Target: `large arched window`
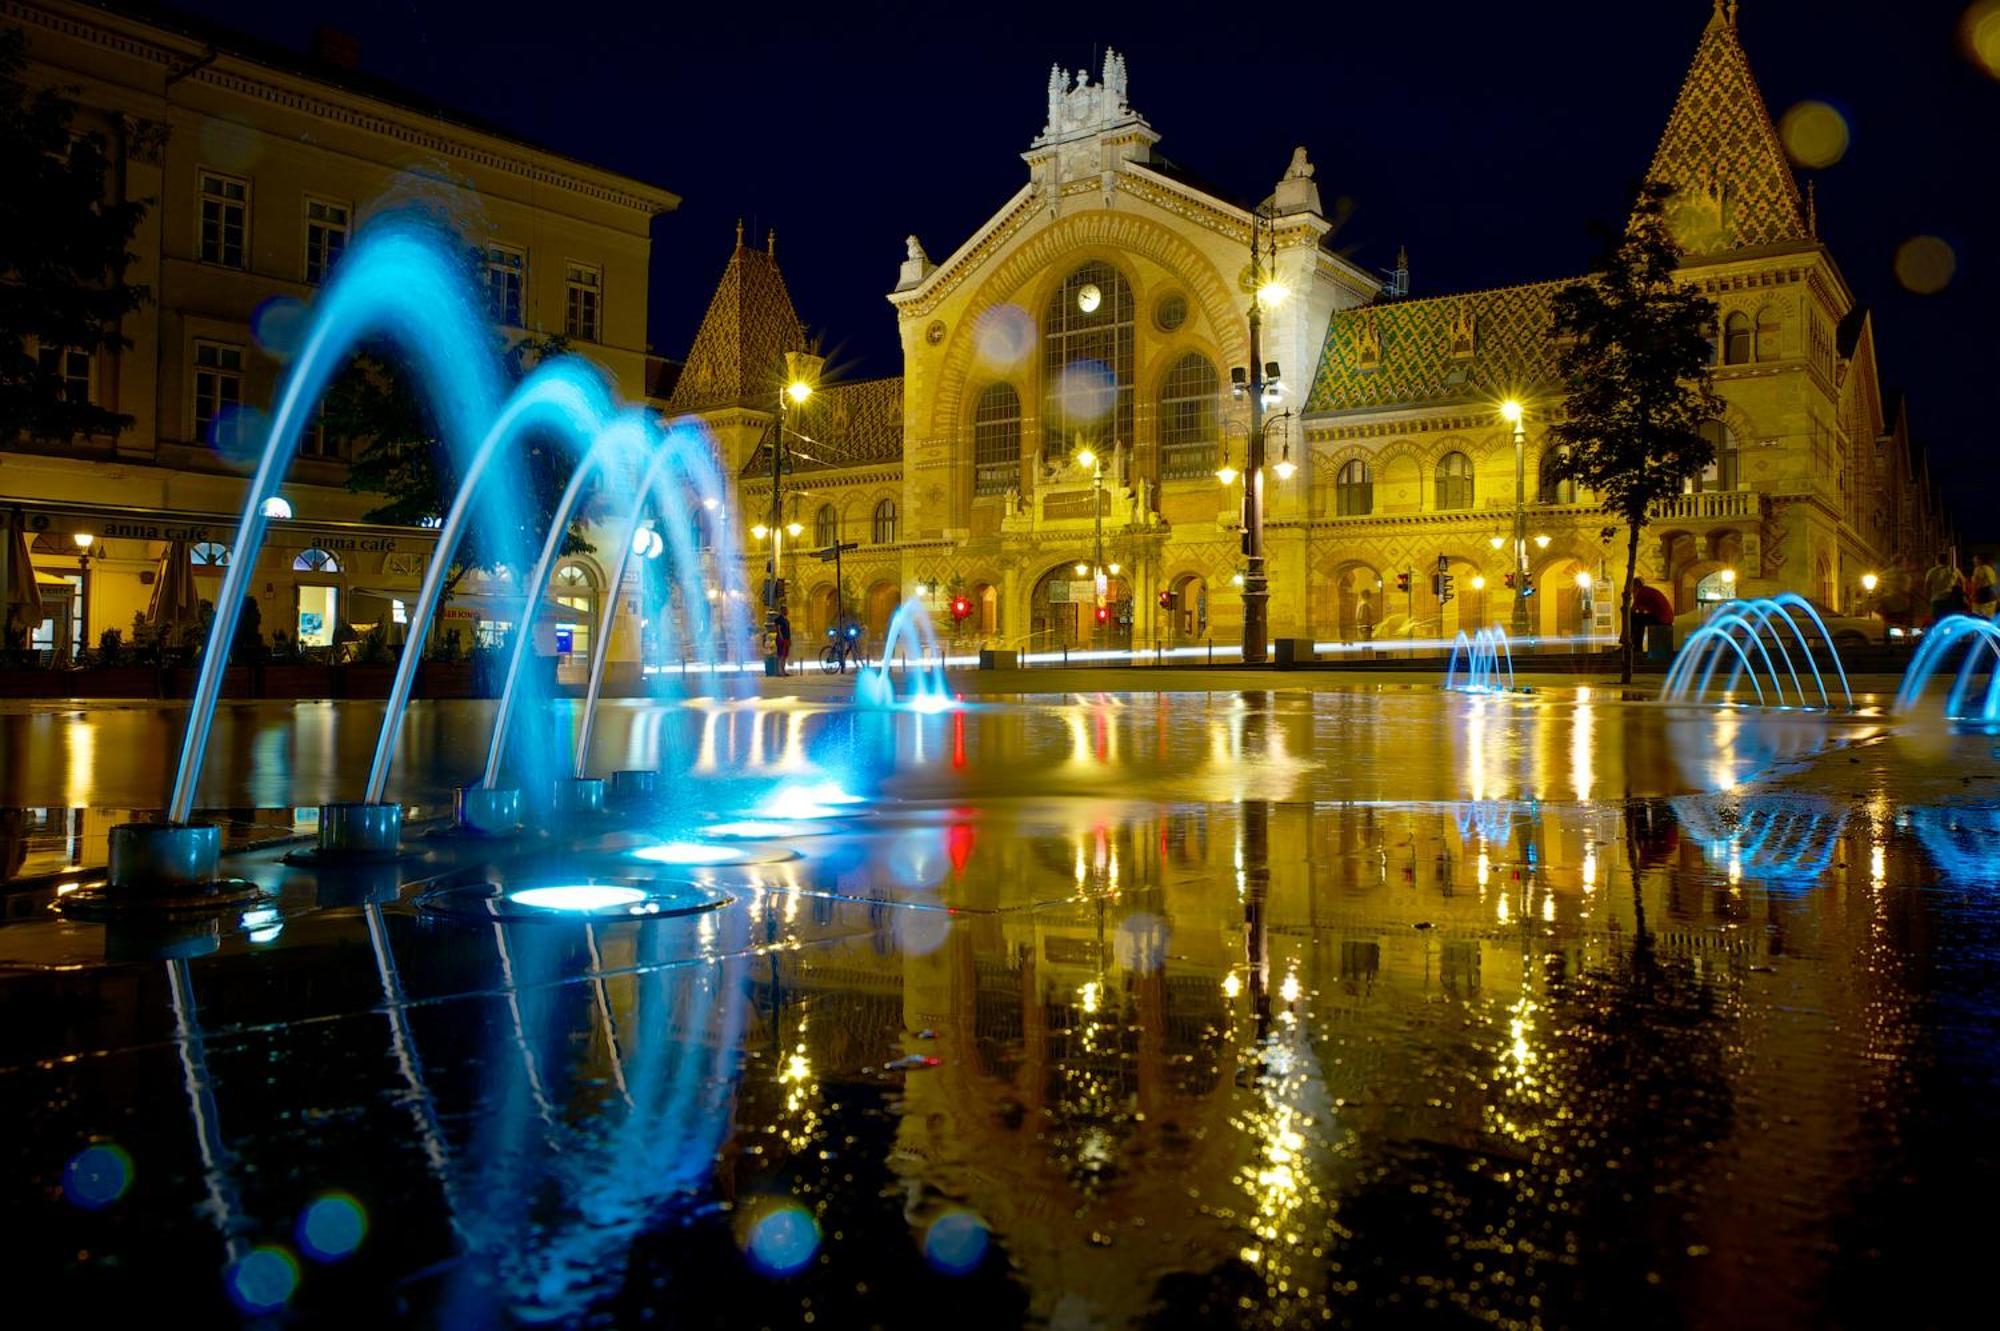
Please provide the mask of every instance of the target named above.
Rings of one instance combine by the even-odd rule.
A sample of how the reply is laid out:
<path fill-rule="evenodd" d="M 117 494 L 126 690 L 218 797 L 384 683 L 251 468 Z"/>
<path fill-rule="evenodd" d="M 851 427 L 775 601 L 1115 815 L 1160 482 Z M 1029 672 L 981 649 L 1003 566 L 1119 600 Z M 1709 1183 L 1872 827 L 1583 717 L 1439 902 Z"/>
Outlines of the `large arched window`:
<path fill-rule="evenodd" d="M 1372 470 L 1364 459 L 1352 459 L 1342 467 L 1336 476 L 1336 513 L 1340 516 L 1360 516 L 1372 513 L 1373 491 Z"/>
<path fill-rule="evenodd" d="M 1739 454 L 1735 437 L 1723 422 L 1716 420 L 1701 425 L 1699 432 L 1714 447 L 1714 458 L 1698 477 L 1691 478 L 1687 484 L 1687 492 L 1737 490 L 1740 478 Z"/>
<path fill-rule="evenodd" d="M 1767 305 L 1758 311 L 1756 319 L 1755 344 L 1755 360 L 1762 362 L 1778 360 L 1781 353 L 1781 327 L 1777 310 L 1772 306 Z"/>
<path fill-rule="evenodd" d="M 1160 401 L 1160 473 L 1163 478 L 1205 477 L 1217 467 L 1220 408 L 1219 376 L 1213 364 L 1201 354 L 1190 352 L 1174 364 L 1163 382 Z"/>
<path fill-rule="evenodd" d="M 872 538 L 875 544 L 894 544 L 898 535 L 898 507 L 894 499 L 884 498 L 874 508 L 872 518 Z"/>
<path fill-rule="evenodd" d="M 1736 365 L 1749 363 L 1752 357 L 1752 326 L 1748 316 L 1739 311 L 1728 315 L 1723 325 L 1723 364 Z"/>
<path fill-rule="evenodd" d="M 1538 502 L 1550 505 L 1575 503 L 1577 490 L 1574 480 L 1563 474 L 1564 450 L 1552 446 L 1543 450 L 1538 463 Z"/>
<path fill-rule="evenodd" d="M 1001 494 L 1020 485 L 1020 446 L 1021 412 L 1019 395 L 1009 383 L 993 383 L 982 390 L 976 402 L 974 420 L 974 493 L 980 495 Z"/>
<path fill-rule="evenodd" d="M 832 503 L 821 505 L 817 511 L 814 524 L 814 534 L 815 544 L 822 549 L 837 543 L 839 536 L 839 523 L 837 511 Z"/>
<path fill-rule="evenodd" d="M 1435 507 L 1439 510 L 1455 510 L 1472 508 L 1473 503 L 1474 473 L 1472 461 L 1464 452 L 1454 451 L 1443 456 L 1437 464 L 1435 479 Z"/>
<path fill-rule="evenodd" d="M 1043 452 L 1048 459 L 1068 457 L 1079 439 L 1108 458 L 1114 443 L 1131 443 L 1133 435 L 1134 302 L 1129 285 L 1116 267 L 1094 260 L 1077 269 L 1051 295 L 1043 322 Z"/>
<path fill-rule="evenodd" d="M 292 564 L 293 571 L 329 574 L 338 574 L 341 570 L 340 564 L 336 556 L 331 552 L 318 547 L 310 547 L 301 551 L 295 558 Z"/>

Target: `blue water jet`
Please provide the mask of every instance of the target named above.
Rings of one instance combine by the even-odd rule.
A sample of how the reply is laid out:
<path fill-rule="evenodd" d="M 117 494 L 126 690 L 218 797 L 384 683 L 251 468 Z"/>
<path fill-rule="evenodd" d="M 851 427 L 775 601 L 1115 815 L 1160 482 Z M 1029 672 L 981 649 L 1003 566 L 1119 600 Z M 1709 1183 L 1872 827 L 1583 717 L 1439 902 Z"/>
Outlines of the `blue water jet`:
<path fill-rule="evenodd" d="M 890 620 L 878 662 L 857 672 L 854 700 L 860 705 L 877 708 L 900 707 L 922 711 L 941 711 L 956 705 L 949 692 L 942 661 L 942 649 L 927 608 L 920 601 L 910 600 L 900 603 Z M 897 697 L 891 673 L 899 646 L 902 650 L 907 688 L 902 698 Z M 914 647 L 917 659 L 914 666 L 909 664 L 909 651 Z"/>

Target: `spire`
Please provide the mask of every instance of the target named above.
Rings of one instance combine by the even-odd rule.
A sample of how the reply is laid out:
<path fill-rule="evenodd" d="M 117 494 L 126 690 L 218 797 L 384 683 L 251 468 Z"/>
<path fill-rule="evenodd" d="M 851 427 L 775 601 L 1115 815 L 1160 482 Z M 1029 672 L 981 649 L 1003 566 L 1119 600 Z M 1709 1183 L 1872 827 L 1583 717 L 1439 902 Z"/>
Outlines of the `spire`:
<path fill-rule="evenodd" d="M 1739 39 L 1733 0 L 1717 0 L 1649 170 L 1649 177 L 1666 181 L 1675 190 L 1668 214 L 1676 237 L 1688 254 L 1697 256 L 1810 239 L 1805 203 Z"/>
<path fill-rule="evenodd" d="M 771 408 L 782 373 L 784 352 L 806 348 L 805 333 L 774 257 L 774 231 L 765 252 L 744 247 L 740 221 L 737 242 L 693 341 L 669 403 L 671 411 L 695 411 L 730 405 Z"/>
<path fill-rule="evenodd" d="M 775 226 L 767 230 L 767 248 L 766 253 L 769 258 L 775 259 Z"/>

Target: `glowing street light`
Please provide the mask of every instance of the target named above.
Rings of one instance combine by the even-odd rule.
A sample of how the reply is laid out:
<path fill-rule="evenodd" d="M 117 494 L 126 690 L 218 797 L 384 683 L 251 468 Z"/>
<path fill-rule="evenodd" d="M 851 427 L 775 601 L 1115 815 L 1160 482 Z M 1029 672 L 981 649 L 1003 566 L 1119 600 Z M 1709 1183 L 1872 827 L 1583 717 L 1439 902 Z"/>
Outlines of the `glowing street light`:
<path fill-rule="evenodd" d="M 770 529 L 762 523 L 752 526 L 752 534 L 754 539 L 761 542 L 767 538 L 770 533 Z"/>
<path fill-rule="evenodd" d="M 1575 575 L 1574 582 L 1580 590 L 1588 592 L 1594 584 L 1593 575 L 1587 570 L 1579 570 Z"/>
<path fill-rule="evenodd" d="M 1074 572 L 1077 577 L 1083 577 L 1088 575 L 1090 571 L 1089 565 L 1079 562 L 1074 565 Z"/>
<path fill-rule="evenodd" d="M 1226 486 L 1233 485 L 1238 478 L 1239 473 L 1231 464 L 1226 454 L 1222 465 L 1218 467 L 1215 473 L 1220 483 Z"/>
<path fill-rule="evenodd" d="M 1879 584 L 1879 578 L 1877 574 L 1871 571 L 1863 574 L 1860 580 L 1861 585 L 1864 591 L 1872 594 L 1877 588 Z"/>
<path fill-rule="evenodd" d="M 1470 581 L 1470 587 L 1476 591 L 1483 591 L 1487 585 L 1487 581 L 1482 574 L 1475 574 Z"/>
<path fill-rule="evenodd" d="M 1284 444 L 1281 458 L 1272 468 L 1280 481 L 1289 481 L 1296 471 L 1296 467 L 1289 457 L 1289 441 Z"/>
<path fill-rule="evenodd" d="M 1514 580 L 1515 593 L 1510 628 L 1515 637 L 1524 639 L 1529 635 L 1530 623 L 1527 598 L 1533 593 L 1528 567 L 1525 507 L 1525 436 L 1523 403 L 1510 397 L 1500 404 L 1500 416 L 1512 426 L 1515 464 L 1516 496 L 1513 531 L 1515 561 Z M 1545 537 L 1541 543 L 1545 547 L 1547 543 Z"/>
<path fill-rule="evenodd" d="M 802 524 L 795 520 L 786 524 L 785 530 L 787 535 L 793 538 L 798 538 L 802 533 L 804 529 Z"/>

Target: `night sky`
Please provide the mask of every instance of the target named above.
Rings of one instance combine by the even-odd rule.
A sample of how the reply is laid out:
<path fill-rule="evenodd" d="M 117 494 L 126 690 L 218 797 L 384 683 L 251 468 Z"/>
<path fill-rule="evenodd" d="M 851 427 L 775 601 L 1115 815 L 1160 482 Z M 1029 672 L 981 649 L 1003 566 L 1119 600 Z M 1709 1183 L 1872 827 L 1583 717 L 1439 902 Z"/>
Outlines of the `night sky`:
<path fill-rule="evenodd" d="M 1572 275 L 1594 254 L 1589 221 L 1622 215 L 1629 185 L 1645 170 L 1711 8 L 1707 0 L 1584 0 L 1309 6 L 1149 3 L 826 5 L 360 0 L 322 7 L 183 0 L 177 7 L 303 51 L 327 21 L 360 40 L 363 69 L 547 145 L 670 188 L 686 201 L 655 230 L 650 336 L 661 354 L 684 355 L 743 215 L 755 237 L 776 226 L 779 257 L 800 312 L 848 378 L 900 371 L 889 291 L 911 231 L 942 260 L 1027 179 L 1019 154 L 1043 125 L 1049 64 L 1096 68 L 1106 42 L 1127 53 L 1131 102 L 1162 136 L 1160 152 L 1242 202 L 1266 194 L 1297 143 L 1308 146 L 1327 207 L 1352 205 L 1337 242 L 1364 266 L 1390 267 L 1399 241 L 1409 247 L 1415 296 Z M 1995 234 L 2000 88 L 1960 52 L 1960 0 L 1744 0 L 1738 25 L 1774 118 L 1807 97 L 1831 103 L 1847 117 L 1852 142 L 1840 162 L 1816 173 L 1820 229 L 1859 299 L 1873 308 L 1886 386 L 1910 392 L 1912 420 L 1968 536 L 2000 535 L 1992 507 L 1963 499 L 1992 482 L 1988 405 L 2000 376 L 2000 234 Z M 1897 246 L 1916 234 L 1941 236 L 1957 251 L 1957 275 L 1940 294 L 1904 291 L 1892 266 Z"/>

